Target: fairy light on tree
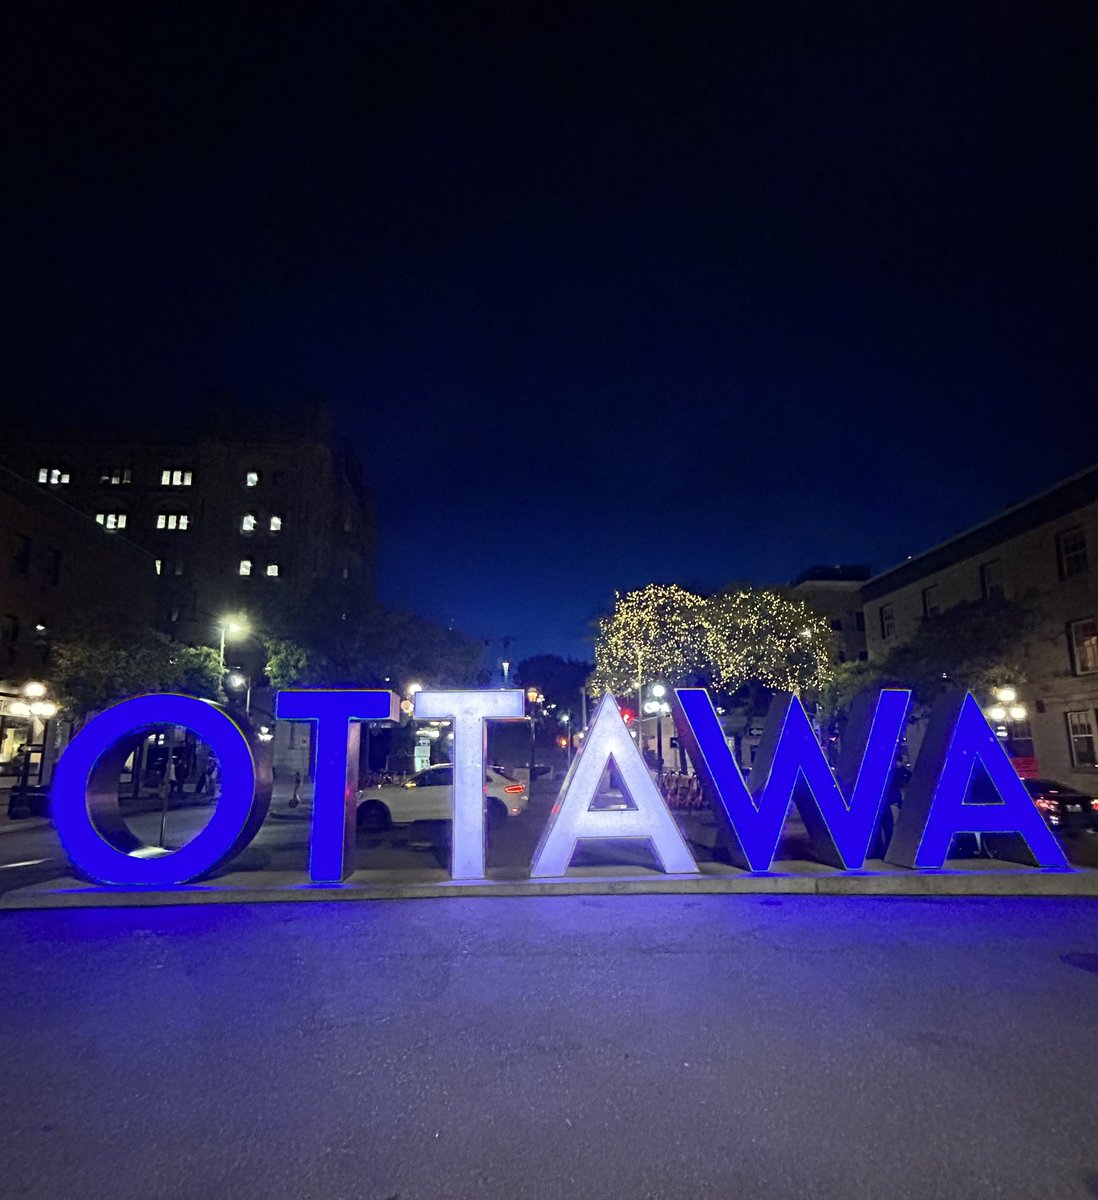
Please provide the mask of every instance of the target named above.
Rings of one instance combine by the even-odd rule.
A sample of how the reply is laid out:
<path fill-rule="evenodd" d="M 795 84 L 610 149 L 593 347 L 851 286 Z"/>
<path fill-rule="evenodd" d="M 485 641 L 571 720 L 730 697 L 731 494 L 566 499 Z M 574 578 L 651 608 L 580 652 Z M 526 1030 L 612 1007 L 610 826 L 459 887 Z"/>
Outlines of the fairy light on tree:
<path fill-rule="evenodd" d="M 703 598 L 675 585 L 652 584 L 639 590 L 617 594 L 613 615 L 601 620 L 596 641 L 596 664 L 591 686 L 596 693 L 608 690 L 620 694 L 636 688 L 638 680 L 662 679 L 674 685 L 702 667 L 707 636 Z"/>

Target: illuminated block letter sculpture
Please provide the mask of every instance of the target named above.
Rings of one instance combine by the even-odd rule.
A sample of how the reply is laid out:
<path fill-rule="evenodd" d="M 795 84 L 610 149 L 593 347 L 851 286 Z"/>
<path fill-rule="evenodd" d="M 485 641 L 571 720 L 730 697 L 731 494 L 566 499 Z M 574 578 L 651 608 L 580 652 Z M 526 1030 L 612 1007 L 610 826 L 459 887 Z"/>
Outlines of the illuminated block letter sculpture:
<path fill-rule="evenodd" d="M 770 870 L 791 800 L 804 820 L 819 859 L 842 870 L 862 868 L 878 824 L 896 752 L 904 730 L 910 692 L 897 690 L 881 691 L 871 719 L 865 720 L 864 749 L 848 805 L 800 701 L 789 693 L 775 693 L 752 772 L 753 790 L 749 790 L 731 752 L 707 691 L 700 688 L 684 688 L 674 690 L 676 726 L 726 836 L 733 864 L 754 871 Z M 860 731 L 852 727 L 847 735 L 857 742 Z"/>
<path fill-rule="evenodd" d="M 452 720 L 454 724 L 451 861 L 451 878 L 456 879 L 483 879 L 485 874 L 485 776 L 487 753 L 487 720 L 520 720 L 524 717 L 523 694 L 519 688 L 500 691 L 420 691 L 414 697 L 414 711 L 417 719 Z"/>
<path fill-rule="evenodd" d="M 276 699 L 276 715 L 281 719 L 316 722 L 316 756 L 313 813 L 310 849 L 310 878 L 315 882 L 342 882 L 354 872 L 360 742 L 360 722 L 368 720 L 395 720 L 399 717 L 398 699 L 392 691 L 344 689 L 323 690 L 289 689 L 278 692 Z"/>
<path fill-rule="evenodd" d="M 139 886 L 167 886 L 188 883 L 210 873 L 248 846 L 265 818 L 270 801 L 272 776 L 268 755 L 247 730 L 216 704 L 189 696 L 164 694 L 135 697 L 110 707 L 89 721 L 75 737 L 55 767 L 52 786 L 52 814 L 57 833 L 75 868 L 98 883 Z M 129 828 L 119 808 L 118 779 L 125 763 L 157 725 L 182 725 L 192 730 L 209 745 L 222 767 L 222 791 L 207 825 L 184 845 L 172 851 L 144 844 Z"/>
<path fill-rule="evenodd" d="M 913 868 L 941 868 L 945 863 L 953 836 L 960 832 L 1012 834 L 999 849 L 999 856 L 1043 867 L 1068 867 L 1065 855 L 1041 816 L 972 695 L 955 692 L 942 695 L 931 712 L 927 730 L 906 791 L 900 820 L 885 859 L 891 864 Z M 999 803 L 975 803 L 966 798 L 980 769 L 999 797 Z"/>
<path fill-rule="evenodd" d="M 664 871 L 672 873 L 697 873 L 697 866 L 672 816 L 657 789 L 611 695 L 604 695 L 580 750 L 568 772 L 533 860 L 531 877 L 564 876 L 580 839 L 648 838 Z M 590 810 L 606 766 L 613 760 L 624 789 L 635 807 L 630 810 Z"/>

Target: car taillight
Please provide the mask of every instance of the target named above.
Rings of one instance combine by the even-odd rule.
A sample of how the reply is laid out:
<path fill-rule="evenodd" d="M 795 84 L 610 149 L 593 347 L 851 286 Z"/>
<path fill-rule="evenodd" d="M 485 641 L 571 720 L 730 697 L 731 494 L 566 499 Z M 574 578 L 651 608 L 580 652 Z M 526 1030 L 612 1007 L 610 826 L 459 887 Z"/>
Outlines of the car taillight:
<path fill-rule="evenodd" d="M 1040 810 L 1050 812 L 1058 812 L 1060 806 L 1058 801 L 1044 796 L 1040 796 L 1035 799 L 1035 804 Z"/>
<path fill-rule="evenodd" d="M 507 785 L 503 790 L 506 794 L 521 794 L 525 790 L 524 785 L 518 784 Z"/>
<path fill-rule="evenodd" d="M 1091 806 L 1094 811 L 1098 812 L 1098 798 L 1096 798 L 1091 800 Z"/>

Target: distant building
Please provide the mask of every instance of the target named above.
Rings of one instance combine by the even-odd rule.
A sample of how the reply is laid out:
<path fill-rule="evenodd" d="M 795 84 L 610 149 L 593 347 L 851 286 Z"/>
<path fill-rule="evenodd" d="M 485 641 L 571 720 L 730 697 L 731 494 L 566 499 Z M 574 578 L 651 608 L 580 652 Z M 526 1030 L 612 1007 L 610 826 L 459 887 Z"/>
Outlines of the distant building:
<path fill-rule="evenodd" d="M 217 646 L 220 626 L 227 614 L 274 612 L 306 599 L 320 581 L 338 582 L 372 595 L 375 535 L 372 501 L 354 459 L 333 447 L 330 439 L 308 427 L 272 432 L 243 431 L 116 435 L 92 432 L 7 443 L 0 453 L 14 470 L 41 489 L 89 515 L 105 531 L 135 541 L 153 556 L 157 576 L 155 625 L 183 641 Z"/>
<path fill-rule="evenodd" d="M 862 587 L 871 575 L 869 567 L 862 565 L 818 565 L 809 568 L 797 576 L 784 591 L 790 598 L 803 601 L 814 611 L 829 620 L 836 642 L 836 658 L 838 662 L 858 661 L 867 659 L 867 644 L 861 595 Z"/>
<path fill-rule="evenodd" d="M 1012 752 L 1027 773 L 1055 778 L 1098 796 L 1098 469 L 1097 465 L 868 581 L 862 589 L 870 660 L 879 660 L 912 636 L 920 622 L 961 602 L 1001 595 L 1009 597 L 1033 590 L 1038 595 L 1039 627 L 1012 655 L 1022 662 L 1029 680 L 1018 687 L 1018 718 L 999 722 Z"/>
<path fill-rule="evenodd" d="M 54 628 L 78 614 L 107 614 L 121 624 L 150 624 L 154 614 L 156 579 L 153 556 L 125 536 L 110 533 L 92 518 L 51 493 L 0 467 L 0 547 L 4 556 L 0 568 L 0 775 L 4 774 L 24 745 L 35 745 L 42 739 L 44 722 L 11 710 L 20 707 L 22 685 L 42 677 Z"/>

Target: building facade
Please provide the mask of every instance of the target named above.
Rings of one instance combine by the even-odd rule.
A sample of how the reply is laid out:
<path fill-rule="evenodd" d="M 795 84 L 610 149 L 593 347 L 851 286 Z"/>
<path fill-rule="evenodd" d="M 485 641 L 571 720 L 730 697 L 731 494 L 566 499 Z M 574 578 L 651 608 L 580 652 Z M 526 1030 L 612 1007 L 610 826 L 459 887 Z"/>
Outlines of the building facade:
<path fill-rule="evenodd" d="M 877 662 L 913 635 L 920 623 L 961 602 L 1031 594 L 1036 606 L 1036 625 L 1012 651 L 1011 659 L 1021 663 L 1026 678 L 1017 685 L 1017 698 L 993 719 L 1024 773 L 1056 779 L 1098 796 L 1098 465 L 868 581 L 862 588 L 869 657 Z M 978 697 L 987 705 L 993 698 Z"/>
<path fill-rule="evenodd" d="M 797 576 L 783 592 L 792 599 L 802 601 L 815 612 L 828 619 L 835 639 L 835 658 L 838 663 L 864 661 L 868 657 L 866 633 L 861 594 L 862 587 L 870 577 L 870 568 L 862 565 L 818 565 L 807 569 Z"/>
<path fill-rule="evenodd" d="M 29 683 L 34 687 L 44 674 L 53 630 L 70 622 L 76 613 L 91 617 L 101 613 L 116 622 L 149 624 L 154 618 L 156 579 L 153 556 L 122 534 L 113 533 L 54 494 L 0 466 L 0 543 L 4 556 L 0 568 L 0 785 L 11 782 L 12 765 L 25 747 L 44 746 L 49 722 L 28 713 L 23 688 Z M 35 696 L 41 704 L 51 707 L 48 696 Z"/>
<path fill-rule="evenodd" d="M 320 582 L 337 581 L 372 595 L 375 530 L 372 503 L 353 458 L 337 452 L 326 437 L 295 430 L 261 436 L 215 432 L 182 436 L 49 438 L 5 446 L 6 463 L 37 487 L 89 515 L 104 531 L 136 542 L 153 557 L 156 575 L 155 625 L 181 641 L 216 646 L 227 614 L 243 614 L 254 620 L 305 601 Z"/>

